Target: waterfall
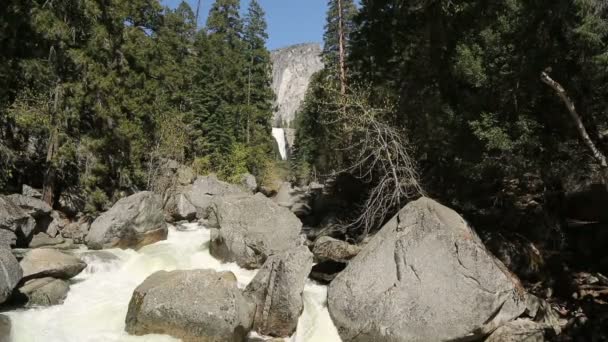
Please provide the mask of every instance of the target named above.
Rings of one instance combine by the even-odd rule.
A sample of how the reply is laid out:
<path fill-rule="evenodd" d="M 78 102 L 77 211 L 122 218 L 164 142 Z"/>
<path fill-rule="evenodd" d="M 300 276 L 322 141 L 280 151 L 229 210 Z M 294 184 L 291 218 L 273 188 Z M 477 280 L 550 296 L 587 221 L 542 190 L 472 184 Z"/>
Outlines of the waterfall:
<path fill-rule="evenodd" d="M 222 263 L 211 256 L 209 250 L 210 231 L 196 224 L 188 224 L 189 230 L 183 231 L 170 227 L 168 239 L 142 248 L 138 251 L 113 249 L 103 251 L 112 254 L 115 258 L 110 261 L 87 256 L 88 267 L 72 281 L 70 292 L 62 305 L 5 312 L 12 320 L 12 342 L 92 342 L 96 341 L 113 342 L 177 342 L 177 339 L 162 335 L 130 336 L 125 331 L 125 319 L 129 302 L 135 288 L 149 275 L 159 270 L 194 269 L 213 269 L 219 271 L 231 271 L 236 275 L 239 287 L 244 288 L 253 278 L 258 270 L 243 270 L 234 263 Z M 308 280 L 303 293 L 304 309 L 299 321 L 296 333 L 285 342 L 314 342 L 318 341 L 337 342 L 341 341 L 336 329 L 331 320 L 326 304 L 327 287 Z M 86 248 L 75 253 L 87 253 Z"/>
<path fill-rule="evenodd" d="M 272 128 L 272 134 L 278 145 L 280 154 L 283 161 L 287 159 L 287 152 L 286 139 L 285 132 L 283 128 Z"/>

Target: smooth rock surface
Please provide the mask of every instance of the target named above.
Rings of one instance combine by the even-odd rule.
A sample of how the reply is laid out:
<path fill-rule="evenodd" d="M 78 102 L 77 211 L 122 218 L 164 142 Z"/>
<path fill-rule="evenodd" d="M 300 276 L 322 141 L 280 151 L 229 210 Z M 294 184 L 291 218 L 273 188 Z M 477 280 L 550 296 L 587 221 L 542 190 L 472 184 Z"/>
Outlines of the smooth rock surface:
<path fill-rule="evenodd" d="M 244 341 L 252 326 L 254 307 L 252 303 L 248 302 L 237 287 L 236 278 L 231 272 L 217 272 L 210 270 L 194 270 L 188 271 L 157 272 L 148 277 L 143 283 L 136 288 L 131 299 L 126 319 L 126 331 L 132 335 L 159 334 L 165 334 L 181 339 L 185 342 L 207 342 Z"/>
<path fill-rule="evenodd" d="M 230 184 L 219 180 L 215 175 L 210 175 L 206 176 L 199 176 L 196 180 L 184 193 L 191 204 L 195 206 L 197 210 L 197 219 L 206 218 L 207 213 L 213 197 L 220 195 L 243 193 L 243 191 L 239 186 Z"/>
<path fill-rule="evenodd" d="M 51 238 L 48 234 L 44 233 L 39 233 L 35 235 L 34 236 L 29 245 L 30 248 L 38 248 L 48 246 L 53 246 L 61 244 L 65 242 L 65 239 L 60 236 L 54 237 L 56 238 Z"/>
<path fill-rule="evenodd" d="M 165 215 L 172 221 L 178 221 L 185 220 L 190 221 L 195 219 L 197 214 L 197 209 L 183 193 L 171 194 L 168 200 L 164 207 Z"/>
<path fill-rule="evenodd" d="M 323 68 L 323 64 L 321 58 L 321 46 L 315 42 L 310 44 L 300 44 L 272 51 L 271 56 L 273 67 L 273 76 L 272 89 L 276 95 L 275 106 L 277 109 L 274 114 L 273 121 L 275 127 L 289 127 L 296 115 L 304 98 L 312 76 Z"/>
<path fill-rule="evenodd" d="M 10 342 L 11 338 L 11 322 L 10 318 L 4 315 L 0 314 L 0 342 Z"/>
<path fill-rule="evenodd" d="M 23 274 L 22 270 L 16 258 L 8 248 L 0 246 L 0 304 L 6 301 L 12 293 L 13 290 L 22 278 Z"/>
<path fill-rule="evenodd" d="M 54 249 L 33 249 L 27 253 L 20 263 L 23 273 L 23 278 L 26 280 L 38 278 L 52 277 L 62 279 L 70 279 L 77 275 L 86 268 L 86 263 L 77 257 L 63 253 Z"/>
<path fill-rule="evenodd" d="M 256 268 L 261 266 L 269 255 L 294 248 L 301 244 L 300 233 L 302 224 L 298 218 L 286 208 L 281 207 L 260 193 L 253 196 L 246 194 L 227 195 L 215 197 L 210 209 L 209 226 L 220 228 L 212 232 L 210 251 L 216 258 L 228 262 L 235 262 L 240 266 L 246 268 Z"/>
<path fill-rule="evenodd" d="M 28 298 L 27 306 L 49 306 L 62 304 L 69 290 L 69 283 L 65 280 L 46 277 L 48 278 L 33 279 L 26 282 L 18 291 Z"/>
<path fill-rule="evenodd" d="M 303 301 L 302 296 L 306 280 L 311 270 L 313 262 L 313 256 L 306 246 L 301 246 L 291 250 L 269 256 L 264 264 L 255 277 L 246 288 L 245 292 L 256 304 L 256 311 L 254 319 L 254 330 L 263 335 L 279 337 L 289 337 L 295 332 L 299 318 L 303 309 Z"/>
<path fill-rule="evenodd" d="M 247 192 L 254 194 L 257 192 L 258 186 L 256 178 L 252 174 L 248 173 L 246 173 L 241 176 L 241 187 Z"/>
<path fill-rule="evenodd" d="M 326 236 L 321 236 L 314 242 L 313 253 L 320 262 L 326 261 L 347 262 L 356 256 L 360 252 L 361 248 L 355 245 L 352 245 L 347 242 L 339 240 Z"/>
<path fill-rule="evenodd" d="M 31 216 L 37 219 L 41 217 L 51 215 L 52 208 L 45 202 L 37 198 L 29 197 L 19 194 L 13 194 L 5 197 L 11 201 L 17 206 L 21 208 L 26 214 Z"/>
<path fill-rule="evenodd" d="M 422 198 L 409 204 L 384 226 L 381 230 L 331 283 L 328 290 L 328 308 L 341 336 L 344 341 L 472 341 L 481 339 L 498 327 L 518 317 L 526 310 L 525 293 L 518 279 L 507 271 L 503 264 L 489 253 L 476 234 L 456 212 L 428 198 Z"/>
<path fill-rule="evenodd" d="M 495 330 L 484 342 L 543 342 L 547 341 L 546 337 L 551 333 L 552 328 L 544 324 L 534 322 L 530 320 L 518 319 L 502 326 Z"/>
<path fill-rule="evenodd" d="M 92 224 L 86 239 L 87 246 L 92 249 L 115 248 L 139 248 L 166 239 L 168 232 L 162 209 L 162 202 L 158 196 L 151 192 L 141 192 L 131 196 L 121 199 L 108 211 L 99 216 Z"/>

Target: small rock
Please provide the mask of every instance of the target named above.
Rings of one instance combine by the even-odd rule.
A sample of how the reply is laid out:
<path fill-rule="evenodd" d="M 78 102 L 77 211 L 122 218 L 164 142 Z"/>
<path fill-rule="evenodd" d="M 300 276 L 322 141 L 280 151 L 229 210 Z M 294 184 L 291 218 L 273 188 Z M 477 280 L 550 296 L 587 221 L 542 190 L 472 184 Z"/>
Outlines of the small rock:
<path fill-rule="evenodd" d="M 517 319 L 517 320 L 507 323 L 494 331 L 484 342 L 543 342 L 547 341 L 546 337 L 550 335 L 552 330 L 549 326 L 529 320 L 521 319 Z"/>
<path fill-rule="evenodd" d="M 246 173 L 241 176 L 241 182 L 240 184 L 243 189 L 248 192 L 254 194 L 257 192 L 258 186 L 255 176 L 252 175 L 248 173 Z"/>
<path fill-rule="evenodd" d="M 24 184 L 22 187 L 22 195 L 29 197 L 38 199 L 42 199 L 42 193 L 37 190 L 29 186 Z"/>
<path fill-rule="evenodd" d="M 313 253 L 320 262 L 327 261 L 333 261 L 345 263 L 352 259 L 360 252 L 361 248 L 358 246 L 349 244 L 349 243 L 326 236 L 321 236 L 314 242 Z"/>
<path fill-rule="evenodd" d="M 49 306 L 62 304 L 69 290 L 69 283 L 65 280 L 46 277 L 48 278 L 33 279 L 26 282 L 24 286 L 19 289 L 19 292 L 26 296 L 28 300 L 27 306 Z"/>
<path fill-rule="evenodd" d="M 61 236 L 67 239 L 72 239 L 75 243 L 79 244 L 83 244 L 86 242 L 86 238 L 90 230 L 91 224 L 88 218 L 82 216 L 78 221 L 67 224 L 61 231 Z"/>
<path fill-rule="evenodd" d="M 64 279 L 70 279 L 77 275 L 86 268 L 86 263 L 80 259 L 71 255 L 66 254 L 53 249 L 35 249 L 28 252 L 20 263 L 23 273 L 24 280 L 49 277 Z"/>

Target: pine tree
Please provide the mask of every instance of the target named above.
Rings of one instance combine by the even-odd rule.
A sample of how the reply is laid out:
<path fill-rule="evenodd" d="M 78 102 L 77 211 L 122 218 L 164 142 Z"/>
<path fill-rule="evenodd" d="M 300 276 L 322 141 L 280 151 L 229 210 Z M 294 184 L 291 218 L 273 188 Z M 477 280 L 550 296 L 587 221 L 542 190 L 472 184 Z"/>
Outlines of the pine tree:
<path fill-rule="evenodd" d="M 259 169 L 261 164 L 261 160 L 266 158 L 271 152 L 272 145 L 271 134 L 272 105 L 274 96 L 271 86 L 271 76 L 272 68 L 270 54 L 265 45 L 268 37 L 264 11 L 256 0 L 251 0 L 245 21 L 244 42 L 246 48 L 247 66 L 246 74 L 247 78 L 246 95 L 246 125 L 245 142 L 250 148 L 250 168 Z"/>
<path fill-rule="evenodd" d="M 351 35 L 354 30 L 354 20 L 357 10 L 353 0 L 329 0 L 325 28 L 324 39 L 323 58 L 326 68 L 331 71 L 331 75 L 337 80 L 340 80 L 341 86 L 345 86 L 347 69 L 345 63 L 345 56 L 349 49 Z"/>

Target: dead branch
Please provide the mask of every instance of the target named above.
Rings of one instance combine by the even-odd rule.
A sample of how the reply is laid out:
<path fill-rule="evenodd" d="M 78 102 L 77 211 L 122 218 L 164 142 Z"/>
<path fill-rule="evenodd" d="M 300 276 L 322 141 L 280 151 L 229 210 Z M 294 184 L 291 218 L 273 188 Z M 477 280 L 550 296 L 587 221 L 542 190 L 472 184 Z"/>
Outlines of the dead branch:
<path fill-rule="evenodd" d="M 589 149 L 599 165 L 602 178 L 607 191 L 608 189 L 608 161 L 605 155 L 597 147 L 590 137 L 584 125 L 580 116 L 577 111 L 573 101 L 568 96 L 565 90 L 560 83 L 557 82 L 550 77 L 547 72 L 541 72 L 541 80 L 555 91 L 567 108 L 581 138 L 585 144 Z"/>

